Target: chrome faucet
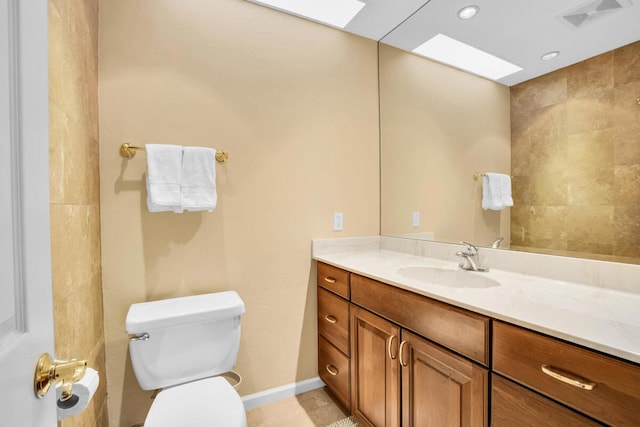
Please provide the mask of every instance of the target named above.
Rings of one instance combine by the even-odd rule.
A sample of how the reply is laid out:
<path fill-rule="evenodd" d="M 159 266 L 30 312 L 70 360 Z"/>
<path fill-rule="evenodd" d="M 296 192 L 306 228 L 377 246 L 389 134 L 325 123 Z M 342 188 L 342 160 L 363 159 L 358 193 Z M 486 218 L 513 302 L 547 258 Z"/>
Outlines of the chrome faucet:
<path fill-rule="evenodd" d="M 479 251 L 477 247 L 464 241 L 460 243 L 466 245 L 467 249 L 466 252 L 459 251 L 455 253 L 456 256 L 464 258 L 465 261 L 459 264 L 460 268 L 467 270 L 483 272 L 489 271 L 489 268 L 484 266 L 479 265 L 478 253 Z"/>
<path fill-rule="evenodd" d="M 491 248 L 500 248 L 500 245 L 501 243 L 504 239 L 504 237 L 499 237 L 491 243 Z"/>

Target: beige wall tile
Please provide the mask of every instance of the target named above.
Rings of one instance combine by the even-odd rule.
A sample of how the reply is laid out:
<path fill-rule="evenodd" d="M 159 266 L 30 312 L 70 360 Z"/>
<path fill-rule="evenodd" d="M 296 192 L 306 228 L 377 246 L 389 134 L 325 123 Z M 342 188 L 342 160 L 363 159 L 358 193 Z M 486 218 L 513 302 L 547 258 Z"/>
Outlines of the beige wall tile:
<path fill-rule="evenodd" d="M 567 91 L 568 97 L 572 99 L 579 98 L 590 98 L 611 91 L 614 85 L 614 77 L 613 73 L 614 59 L 613 51 L 611 51 L 570 66 L 566 68 L 567 84 Z"/>
<path fill-rule="evenodd" d="M 547 74 L 535 79 L 527 81 L 515 86 L 511 90 L 513 107 L 518 111 L 525 110 L 533 110 L 555 104 L 564 103 L 567 98 L 567 76 L 566 69 L 561 69 L 556 72 Z"/>
<path fill-rule="evenodd" d="M 567 204 L 570 206 L 582 206 L 589 210 L 592 206 L 612 205 L 614 198 L 614 174 L 612 168 L 594 169 L 596 168 L 582 169 L 577 168 L 569 171 L 567 177 Z"/>
<path fill-rule="evenodd" d="M 529 188 L 530 204 L 536 206 L 559 206 L 568 204 L 568 173 L 564 171 L 546 173 L 532 174 L 530 178 Z"/>
<path fill-rule="evenodd" d="M 640 43 L 636 42 L 615 50 L 614 51 L 614 62 L 615 84 L 620 85 L 634 81 L 640 81 Z"/>
<path fill-rule="evenodd" d="M 614 91 L 605 92 L 586 98 L 572 99 L 567 102 L 567 114 L 568 120 L 567 129 L 569 134 L 573 134 L 593 130 L 604 129 L 613 127 L 615 123 L 614 102 Z"/>
<path fill-rule="evenodd" d="M 514 191 L 527 191 L 522 184 L 528 178 L 528 196 L 514 195 L 521 205 L 511 208 L 511 222 L 521 228 L 512 230 L 512 244 L 525 248 L 529 245 L 540 248 L 568 250 L 570 255 L 589 254 L 603 259 L 638 262 L 635 238 L 625 230 L 637 230 L 640 219 L 632 208 L 640 199 L 639 180 L 640 170 L 640 112 L 636 100 L 640 92 L 640 79 L 637 71 L 640 53 L 640 41 L 512 88 L 511 116 L 512 128 L 520 130 L 512 136 L 512 160 L 514 179 Z M 546 89 L 559 91 L 558 103 L 543 109 L 533 93 L 545 93 Z M 554 220 L 555 216 L 568 231 L 564 237 L 550 238 L 557 224 L 544 224 Z M 528 240 L 523 237 L 524 226 L 528 226 Z M 542 211 L 540 204 L 552 210 Z M 564 209 L 566 216 L 558 215 Z M 563 81 L 567 88 L 559 87 Z M 552 116 L 551 109 L 557 110 Z"/>
<path fill-rule="evenodd" d="M 567 235 L 567 210 L 566 206 L 532 206 L 530 210 L 530 226 L 529 231 L 530 237 L 534 246 L 536 241 L 540 242 L 545 241 L 549 242 L 554 241 L 562 242 L 566 245 Z M 541 247 L 548 247 L 549 243 L 544 243 L 548 246 L 538 246 Z"/>
<path fill-rule="evenodd" d="M 614 162 L 614 143 L 616 136 L 616 129 L 607 129 L 603 130 L 590 131 L 577 134 L 573 134 L 568 137 L 568 155 L 566 167 L 572 170 L 599 169 L 607 168 L 612 169 Z"/>
<path fill-rule="evenodd" d="M 614 234 L 616 243 L 614 251 L 615 255 L 630 257 L 640 257 L 640 205 L 636 203 L 632 205 L 622 206 L 616 206 L 614 209 Z"/>
<path fill-rule="evenodd" d="M 634 81 L 616 86 L 614 92 L 614 103 L 612 106 L 613 124 L 617 127 L 625 128 L 631 125 L 640 123 L 640 106 L 637 100 L 640 96 L 640 80 L 634 80 Z"/>
<path fill-rule="evenodd" d="M 631 165 L 640 164 L 640 121 L 637 122 L 631 122 L 626 126 L 619 127 L 615 128 L 614 149 L 614 166 Z"/>
<path fill-rule="evenodd" d="M 76 2 L 68 0 L 50 0 L 49 5 L 49 87 L 50 109 L 50 205 L 52 277 L 54 308 L 54 328 L 56 356 L 63 359 L 74 358 L 86 358 L 90 366 L 100 373 L 100 385 L 88 407 L 79 415 L 69 418 L 58 424 L 64 427 L 80 426 L 86 427 L 107 425 L 105 352 L 103 319 L 101 265 L 98 150 L 97 89 L 97 1 Z"/>
<path fill-rule="evenodd" d="M 635 165 L 616 166 L 614 172 L 614 185 L 615 189 L 614 194 L 614 203 L 616 206 L 621 205 L 636 205 L 640 204 L 640 164 L 633 164 Z"/>
<path fill-rule="evenodd" d="M 604 244 L 614 242 L 614 229 L 613 225 L 614 213 L 614 206 L 590 206 L 588 210 L 580 206 L 569 206 L 567 213 L 567 220 L 568 240 L 587 242 L 594 242 Z"/>

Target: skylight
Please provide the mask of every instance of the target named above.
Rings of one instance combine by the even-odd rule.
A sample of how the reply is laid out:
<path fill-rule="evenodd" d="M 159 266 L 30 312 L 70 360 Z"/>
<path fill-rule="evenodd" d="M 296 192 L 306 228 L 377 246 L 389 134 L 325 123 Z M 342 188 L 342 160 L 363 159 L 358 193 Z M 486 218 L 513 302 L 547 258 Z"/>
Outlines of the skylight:
<path fill-rule="evenodd" d="M 360 11 L 366 4 L 357 0 L 255 0 L 256 2 L 317 21 L 337 27 L 344 28 Z"/>
<path fill-rule="evenodd" d="M 438 34 L 413 50 L 413 52 L 426 57 L 492 80 L 497 80 L 522 70 L 522 68 L 490 54 L 444 35 Z"/>

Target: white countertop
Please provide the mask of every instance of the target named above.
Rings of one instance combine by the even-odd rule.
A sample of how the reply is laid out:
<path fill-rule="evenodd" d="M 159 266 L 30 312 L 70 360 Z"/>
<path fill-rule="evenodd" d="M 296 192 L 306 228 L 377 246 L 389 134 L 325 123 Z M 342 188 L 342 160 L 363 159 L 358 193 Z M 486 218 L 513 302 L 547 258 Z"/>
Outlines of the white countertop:
<path fill-rule="evenodd" d="M 315 241 L 313 259 L 404 289 L 478 313 L 521 326 L 640 364 L 640 294 L 636 293 L 529 275 L 493 268 L 487 273 L 463 272 L 471 276 L 480 275 L 500 282 L 499 286 L 483 288 L 444 286 L 406 277 L 399 272 L 402 267 L 428 267 L 458 269 L 457 263 L 446 260 L 415 255 L 383 249 L 370 242 L 366 245 L 353 245 L 331 250 L 316 250 Z"/>

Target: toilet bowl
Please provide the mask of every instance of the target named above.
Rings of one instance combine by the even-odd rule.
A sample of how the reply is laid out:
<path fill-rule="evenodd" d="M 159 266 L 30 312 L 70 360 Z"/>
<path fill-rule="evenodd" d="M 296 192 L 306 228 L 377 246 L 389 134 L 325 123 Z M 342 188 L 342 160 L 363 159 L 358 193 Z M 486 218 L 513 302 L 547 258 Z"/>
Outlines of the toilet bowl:
<path fill-rule="evenodd" d="M 221 374 L 231 370 L 235 364 L 240 341 L 240 318 L 244 311 L 244 304 L 236 292 L 215 293 L 134 304 L 130 307 L 126 320 L 126 330 L 131 336 L 129 347 L 134 372 L 141 388 L 147 390 L 162 389 L 155 398 L 145 420 L 144 427 L 172 427 L 179 426 L 202 427 L 220 426 L 229 427 L 246 427 L 246 417 L 243 403 L 237 392 Z"/>

